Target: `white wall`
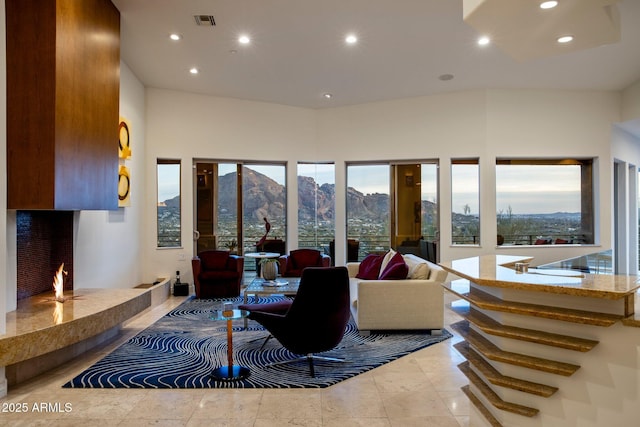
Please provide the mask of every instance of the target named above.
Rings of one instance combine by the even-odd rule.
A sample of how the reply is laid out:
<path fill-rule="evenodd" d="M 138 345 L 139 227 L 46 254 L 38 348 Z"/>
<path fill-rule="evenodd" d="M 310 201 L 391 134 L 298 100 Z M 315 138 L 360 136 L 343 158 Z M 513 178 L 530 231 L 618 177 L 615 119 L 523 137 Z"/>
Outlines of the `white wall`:
<path fill-rule="evenodd" d="M 131 179 L 131 206 L 120 208 L 116 211 L 81 211 L 75 213 L 74 254 L 74 286 L 78 288 L 131 288 L 143 282 L 142 249 L 143 243 L 143 223 L 145 219 L 145 162 L 146 154 L 145 143 L 144 88 L 125 63 L 121 63 L 120 74 L 120 115 L 128 119 L 131 125 L 130 134 L 130 143 L 132 151 L 131 159 L 122 161 L 130 169 Z"/>
<path fill-rule="evenodd" d="M 526 253 L 534 255 L 538 264 L 609 248 L 611 243 L 611 127 L 622 118 L 620 92 L 507 90 L 469 91 L 319 110 L 309 110 L 272 104 L 211 97 L 149 88 L 147 92 L 147 206 L 155 206 L 155 160 L 159 157 L 182 159 L 183 168 L 182 181 L 183 249 L 159 250 L 155 248 L 155 210 L 147 213 L 144 253 L 149 262 L 145 267 L 146 275 L 172 274 L 176 268 L 190 275 L 189 260 L 193 254 L 192 242 L 193 218 L 193 180 L 190 166 L 193 158 L 243 160 L 283 160 L 289 162 L 288 203 L 289 222 L 287 239 L 290 249 L 296 246 L 296 210 L 295 165 L 297 161 L 334 161 L 336 165 L 336 236 L 338 243 L 345 238 L 344 205 L 345 163 L 350 161 L 383 160 L 440 159 L 441 258 L 445 260 L 488 253 Z M 496 248 L 495 201 L 495 158 L 508 157 L 594 157 L 598 159 L 596 175 L 602 177 L 595 190 L 597 196 L 596 213 L 602 231 L 598 247 Z M 450 245 L 450 158 L 479 156 L 481 168 L 481 224 L 482 244 L 478 247 L 454 247 Z M 337 261 L 344 255 L 338 252 Z M 183 254 L 186 261 L 178 261 Z"/>
<path fill-rule="evenodd" d="M 143 254 L 145 262 L 145 277 L 174 277 L 176 269 L 181 271 L 181 280 L 192 282 L 191 261 L 193 254 L 193 159 L 248 160 L 288 162 L 289 170 L 287 183 L 289 194 L 297 194 L 297 182 L 295 178 L 295 165 L 298 160 L 326 160 L 327 154 L 324 148 L 316 145 L 316 133 L 315 114 L 313 110 L 265 103 L 221 98 L 157 89 L 146 89 L 146 99 L 147 149 L 145 163 L 147 184 L 144 202 L 149 209 L 146 213 Z M 182 166 L 181 212 L 182 216 L 182 248 L 168 249 L 158 249 L 156 237 L 157 224 L 155 207 L 157 203 L 156 180 L 156 162 L 157 158 L 180 159 Z M 288 212 L 288 245 L 298 245 L 292 240 L 297 228 L 297 206 L 289 197 Z"/>
<path fill-rule="evenodd" d="M 615 250 L 619 273 L 638 274 L 638 234 L 635 226 L 638 222 L 638 168 L 640 168 L 640 136 L 631 134 L 626 123 L 615 125 L 612 132 L 612 157 L 611 161 L 620 164 L 620 170 L 623 175 L 619 180 L 625 186 L 619 193 L 618 210 L 617 214 L 619 223 L 618 236 L 618 244 Z M 616 231 L 613 222 L 611 228 L 611 235 Z M 613 179 L 611 184 L 613 193 Z"/>
<path fill-rule="evenodd" d="M 625 122 L 635 120 L 637 121 L 640 120 L 640 80 L 639 80 L 627 88 L 622 92 L 622 121 Z"/>
<path fill-rule="evenodd" d="M 325 147 L 336 162 L 336 194 L 336 217 L 343 222 L 336 221 L 336 248 L 342 248 L 341 242 L 346 239 L 344 219 L 340 214 L 346 212 L 345 175 L 345 163 L 356 161 L 381 160 L 420 160 L 439 159 L 440 205 L 439 210 L 440 218 L 451 218 L 451 211 L 449 157 L 457 158 L 482 157 L 485 150 L 486 118 L 486 93 L 482 91 L 468 91 L 447 94 L 381 102 L 337 108 L 318 110 L 318 145 Z M 441 243 L 451 235 L 450 221 L 440 221 Z M 441 244 L 441 253 L 443 260 L 447 255 L 446 248 Z M 340 264 L 341 254 L 336 252 L 336 262 Z"/>
<path fill-rule="evenodd" d="M 596 247 L 585 246 L 580 248 L 546 247 L 499 248 L 500 253 L 519 254 L 529 254 L 535 256 L 535 265 L 611 248 L 611 211 L 612 193 L 611 134 L 612 124 L 620 121 L 620 93 L 600 91 L 567 91 L 501 90 L 489 92 L 487 147 L 487 170 L 497 157 L 585 157 L 598 159 L 594 166 L 596 181 L 594 188 L 595 238 Z M 482 227 L 486 232 L 483 236 L 483 245 L 487 244 L 488 252 L 493 251 L 490 240 L 496 235 L 496 206 L 494 197 L 482 209 L 481 217 L 487 218 Z M 495 188 L 492 183 L 483 188 Z"/>

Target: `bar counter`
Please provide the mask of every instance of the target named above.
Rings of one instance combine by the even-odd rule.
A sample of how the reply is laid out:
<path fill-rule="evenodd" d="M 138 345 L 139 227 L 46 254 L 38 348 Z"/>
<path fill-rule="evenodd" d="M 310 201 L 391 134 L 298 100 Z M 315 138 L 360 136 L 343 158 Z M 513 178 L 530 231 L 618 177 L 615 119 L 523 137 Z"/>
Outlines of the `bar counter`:
<path fill-rule="evenodd" d="M 637 328 L 640 324 L 635 312 L 635 295 L 640 286 L 637 276 L 587 273 L 579 270 L 547 268 L 525 268 L 516 272 L 516 263 L 532 263 L 533 258 L 524 256 L 488 255 L 439 263 L 454 279 L 443 286 L 462 300 L 453 303 L 451 308 L 465 319 L 451 326 L 464 340 L 454 346 L 468 360 L 458 366 L 470 381 L 463 389 L 473 404 L 471 426 L 570 426 L 635 425 L 640 416 L 640 332 Z"/>

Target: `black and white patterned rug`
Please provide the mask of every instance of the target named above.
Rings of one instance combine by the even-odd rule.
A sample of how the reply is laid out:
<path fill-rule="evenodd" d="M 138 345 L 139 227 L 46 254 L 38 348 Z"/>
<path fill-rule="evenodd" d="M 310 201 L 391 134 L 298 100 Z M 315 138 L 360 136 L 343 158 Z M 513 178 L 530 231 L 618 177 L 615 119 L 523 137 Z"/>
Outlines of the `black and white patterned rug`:
<path fill-rule="evenodd" d="M 343 340 L 336 348 L 320 355 L 347 359 L 342 363 L 315 361 L 316 378 L 311 378 L 307 361 L 274 366 L 265 366 L 271 363 L 296 358 L 273 338 L 261 351 L 261 346 L 268 333 L 258 324 L 250 320 L 245 331 L 243 320 L 233 320 L 233 337 L 234 363 L 250 368 L 250 374 L 246 379 L 233 381 L 214 381 L 210 375 L 213 369 L 227 364 L 227 335 L 226 322 L 209 320 L 213 310 L 221 307 L 221 300 L 204 300 L 190 299 L 67 383 L 63 387 L 72 388 L 320 388 L 329 386 L 377 367 L 420 349 L 450 338 L 451 334 L 444 329 L 442 336 L 431 336 L 428 332 L 384 333 L 373 333 L 369 336 L 360 336 L 354 322 L 350 320 Z M 279 297 L 260 298 L 260 303 L 274 301 Z M 236 304 L 240 303 L 240 298 L 228 300 Z"/>

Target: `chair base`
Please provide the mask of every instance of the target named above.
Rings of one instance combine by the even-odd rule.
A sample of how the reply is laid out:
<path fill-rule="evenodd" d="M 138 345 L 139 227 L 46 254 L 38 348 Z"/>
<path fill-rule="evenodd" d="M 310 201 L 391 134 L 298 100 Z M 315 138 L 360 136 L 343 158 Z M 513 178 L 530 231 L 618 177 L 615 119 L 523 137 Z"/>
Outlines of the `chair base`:
<path fill-rule="evenodd" d="M 310 371 L 311 377 L 315 378 L 315 371 L 313 361 L 316 360 L 336 362 L 345 362 L 345 359 L 334 358 L 332 357 L 320 356 L 312 354 L 307 354 L 306 356 L 302 356 L 294 359 L 278 362 L 274 362 L 265 366 L 274 366 L 292 363 L 307 360 L 309 364 Z M 267 340 L 270 338 L 268 336 Z"/>
<path fill-rule="evenodd" d="M 252 343 L 260 340 L 264 340 L 259 350 L 260 351 L 262 350 L 271 338 L 273 338 L 273 335 L 269 334 L 266 338 L 261 337 L 250 340 L 247 342 Z"/>

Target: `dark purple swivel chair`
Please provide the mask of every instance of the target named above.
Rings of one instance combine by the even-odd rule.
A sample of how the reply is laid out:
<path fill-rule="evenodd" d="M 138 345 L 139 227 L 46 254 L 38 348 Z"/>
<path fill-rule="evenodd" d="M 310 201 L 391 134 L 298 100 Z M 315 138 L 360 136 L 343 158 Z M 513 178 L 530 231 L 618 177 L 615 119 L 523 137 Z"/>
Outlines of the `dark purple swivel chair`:
<path fill-rule="evenodd" d="M 291 302 L 277 302 L 269 304 L 251 304 L 241 305 L 240 308 L 250 311 L 249 318 L 258 322 L 291 353 L 302 356 L 298 358 L 272 364 L 276 365 L 303 360 L 308 360 L 311 376 L 315 378 L 314 360 L 324 360 L 342 362 L 343 359 L 319 356 L 315 354 L 331 350 L 341 342 L 350 316 L 349 303 L 349 279 L 346 267 L 307 267 L 302 273 L 297 294 Z"/>

